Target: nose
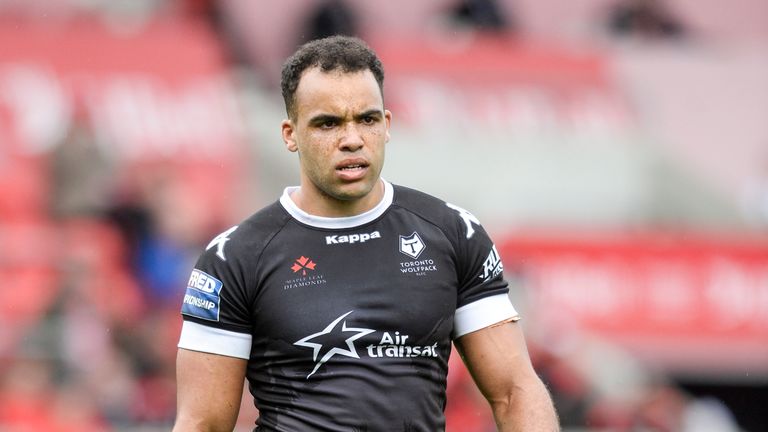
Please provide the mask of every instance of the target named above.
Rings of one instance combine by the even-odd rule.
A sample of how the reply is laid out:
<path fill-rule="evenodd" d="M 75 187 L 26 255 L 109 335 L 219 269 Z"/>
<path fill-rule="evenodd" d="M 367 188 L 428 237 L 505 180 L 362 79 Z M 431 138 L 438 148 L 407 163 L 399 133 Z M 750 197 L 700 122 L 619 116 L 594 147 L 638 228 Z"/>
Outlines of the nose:
<path fill-rule="evenodd" d="M 364 143 L 363 135 L 355 122 L 347 122 L 344 127 L 340 139 L 339 146 L 341 150 L 354 152 L 363 147 Z"/>

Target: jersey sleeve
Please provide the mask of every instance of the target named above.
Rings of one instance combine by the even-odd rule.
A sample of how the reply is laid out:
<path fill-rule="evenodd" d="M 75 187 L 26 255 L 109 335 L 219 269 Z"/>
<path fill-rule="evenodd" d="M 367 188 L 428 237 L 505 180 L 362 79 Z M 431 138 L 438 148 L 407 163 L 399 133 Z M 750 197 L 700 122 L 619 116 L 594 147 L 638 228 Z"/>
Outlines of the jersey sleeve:
<path fill-rule="evenodd" d="M 518 320 L 519 316 L 508 296 L 508 285 L 503 276 L 503 266 L 501 258 L 493 242 L 478 220 L 470 212 L 450 204 L 446 205 L 456 212 L 457 219 L 456 230 L 457 269 L 459 282 L 457 308 L 454 318 L 453 339 L 503 321 Z"/>
<path fill-rule="evenodd" d="M 200 256 L 191 272 L 182 302 L 181 313 L 184 320 L 178 347 L 190 350 L 223 355 L 245 359 L 249 357 L 252 342 L 248 295 L 248 287 L 250 283 L 244 264 L 244 258 L 239 247 L 237 225 L 214 238 Z"/>

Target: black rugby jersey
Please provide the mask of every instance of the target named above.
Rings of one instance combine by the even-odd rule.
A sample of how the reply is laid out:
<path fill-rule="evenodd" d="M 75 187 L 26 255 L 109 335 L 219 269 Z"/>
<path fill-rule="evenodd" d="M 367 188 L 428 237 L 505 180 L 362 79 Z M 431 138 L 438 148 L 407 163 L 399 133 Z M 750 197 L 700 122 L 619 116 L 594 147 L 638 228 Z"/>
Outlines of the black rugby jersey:
<path fill-rule="evenodd" d="M 475 217 L 462 209 L 418 191 L 385 183 L 385 196 L 375 208 L 355 217 L 331 218 L 312 216 L 299 209 L 288 196 L 293 188 L 287 188 L 280 200 L 214 238 L 200 257 L 190 277 L 182 307 L 184 321 L 179 348 L 248 359 L 247 380 L 260 414 L 257 431 L 443 431 L 447 367 L 452 339 L 518 315 L 508 300 L 508 287 L 502 276 L 502 263 L 494 245 Z"/>

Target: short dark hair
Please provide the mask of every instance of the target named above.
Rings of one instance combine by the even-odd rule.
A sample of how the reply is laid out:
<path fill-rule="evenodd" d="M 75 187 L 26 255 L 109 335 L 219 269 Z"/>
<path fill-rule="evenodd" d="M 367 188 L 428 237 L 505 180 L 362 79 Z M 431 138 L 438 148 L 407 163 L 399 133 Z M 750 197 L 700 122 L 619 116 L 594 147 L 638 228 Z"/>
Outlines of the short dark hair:
<path fill-rule="evenodd" d="M 380 60 L 372 49 L 363 41 L 356 37 L 338 35 L 308 42 L 301 46 L 283 65 L 281 75 L 281 89 L 287 114 L 292 118 L 295 113 L 295 93 L 302 75 L 305 70 L 318 66 L 323 72 L 329 72 L 337 70 L 347 73 L 370 70 L 374 76 L 383 95 L 384 70 Z"/>

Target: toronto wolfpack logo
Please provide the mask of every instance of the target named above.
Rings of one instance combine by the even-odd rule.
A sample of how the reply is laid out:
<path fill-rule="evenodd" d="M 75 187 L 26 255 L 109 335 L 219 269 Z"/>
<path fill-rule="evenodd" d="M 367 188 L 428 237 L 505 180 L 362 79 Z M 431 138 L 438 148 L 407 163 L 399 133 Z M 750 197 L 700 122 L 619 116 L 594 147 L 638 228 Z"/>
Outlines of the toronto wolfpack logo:
<path fill-rule="evenodd" d="M 375 331 L 371 329 L 348 327 L 345 318 L 354 311 L 350 311 L 337 318 L 321 331 L 308 336 L 294 343 L 294 345 L 313 349 L 313 360 L 315 363 L 313 370 L 307 375 L 307 379 L 311 377 L 318 369 L 335 355 L 340 355 L 358 359 L 360 358 L 353 342 Z M 339 322 L 342 323 L 339 329 Z"/>
<path fill-rule="evenodd" d="M 410 236 L 399 236 L 400 244 L 400 252 L 404 254 L 409 256 L 414 259 L 417 259 L 426 247 L 426 246 L 420 237 L 417 232 L 413 232 Z"/>

